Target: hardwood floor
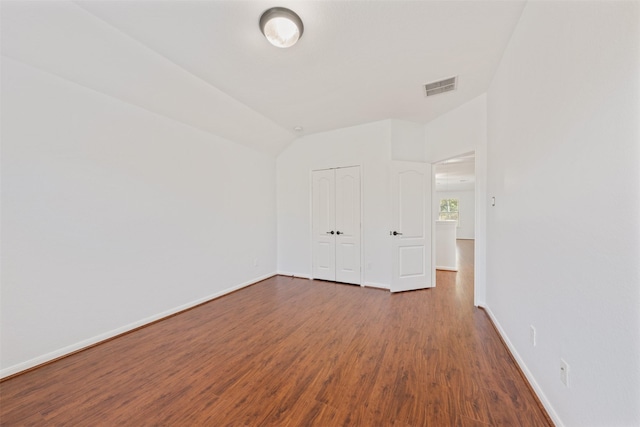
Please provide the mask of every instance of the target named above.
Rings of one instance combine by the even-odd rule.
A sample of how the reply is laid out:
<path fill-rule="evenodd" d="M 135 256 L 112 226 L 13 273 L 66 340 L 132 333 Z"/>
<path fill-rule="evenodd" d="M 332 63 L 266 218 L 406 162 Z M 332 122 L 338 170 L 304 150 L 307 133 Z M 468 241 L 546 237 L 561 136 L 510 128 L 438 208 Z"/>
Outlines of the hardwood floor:
<path fill-rule="evenodd" d="M 551 426 L 484 312 L 473 307 L 473 241 L 458 241 L 460 272 L 437 271 L 437 288 L 397 294 L 382 290 L 278 276 L 147 327 L 0 383 L 0 422 L 3 426 L 26 425 L 58 425 L 91 426 L 103 425 L 322 426 Z"/>

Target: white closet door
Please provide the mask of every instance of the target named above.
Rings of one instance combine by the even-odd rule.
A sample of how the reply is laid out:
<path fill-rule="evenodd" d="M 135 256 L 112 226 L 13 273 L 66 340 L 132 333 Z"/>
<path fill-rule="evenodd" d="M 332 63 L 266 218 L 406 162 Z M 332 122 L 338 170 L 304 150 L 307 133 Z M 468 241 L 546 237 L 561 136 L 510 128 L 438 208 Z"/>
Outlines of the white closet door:
<path fill-rule="evenodd" d="M 393 256 L 392 266 L 393 272 L 391 288 L 391 292 L 397 292 L 432 287 L 431 227 L 431 165 L 422 163 L 394 161 L 392 170 L 393 226 L 391 233 Z"/>
<path fill-rule="evenodd" d="M 336 281 L 355 284 L 361 284 L 361 245 L 360 241 L 361 225 L 360 174 L 360 167 L 355 167 L 335 169 L 335 181 L 336 211 L 335 215 L 336 233 Z"/>
<path fill-rule="evenodd" d="M 313 278 L 332 281 L 336 281 L 336 269 L 335 244 L 336 238 L 335 229 L 335 175 L 334 170 L 313 171 L 312 196 L 312 228 Z"/>

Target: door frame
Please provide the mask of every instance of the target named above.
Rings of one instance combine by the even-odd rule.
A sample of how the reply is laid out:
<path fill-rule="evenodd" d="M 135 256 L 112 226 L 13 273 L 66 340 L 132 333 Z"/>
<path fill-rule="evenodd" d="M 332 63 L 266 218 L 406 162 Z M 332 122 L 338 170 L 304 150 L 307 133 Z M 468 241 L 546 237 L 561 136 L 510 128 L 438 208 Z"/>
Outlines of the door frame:
<path fill-rule="evenodd" d="M 360 261 L 359 286 L 364 287 L 364 243 L 365 239 L 363 226 L 364 210 L 364 166 L 360 163 L 355 164 L 347 164 L 339 166 L 321 167 L 312 167 L 308 173 L 308 194 L 309 230 L 308 232 L 310 249 L 309 254 L 309 279 L 314 281 L 313 266 L 314 253 L 313 250 L 313 173 L 317 171 L 331 170 L 355 167 L 359 167 L 360 177 Z"/>

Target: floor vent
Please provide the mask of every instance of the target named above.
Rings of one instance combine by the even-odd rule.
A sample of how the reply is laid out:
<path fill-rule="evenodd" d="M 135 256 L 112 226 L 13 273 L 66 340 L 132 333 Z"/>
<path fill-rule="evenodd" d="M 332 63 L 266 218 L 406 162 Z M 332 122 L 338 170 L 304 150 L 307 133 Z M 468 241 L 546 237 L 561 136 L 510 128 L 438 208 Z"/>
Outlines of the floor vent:
<path fill-rule="evenodd" d="M 439 81 L 430 83 L 424 85 L 426 95 L 427 97 L 432 96 L 446 92 L 452 91 L 456 89 L 457 77 L 452 77 Z"/>

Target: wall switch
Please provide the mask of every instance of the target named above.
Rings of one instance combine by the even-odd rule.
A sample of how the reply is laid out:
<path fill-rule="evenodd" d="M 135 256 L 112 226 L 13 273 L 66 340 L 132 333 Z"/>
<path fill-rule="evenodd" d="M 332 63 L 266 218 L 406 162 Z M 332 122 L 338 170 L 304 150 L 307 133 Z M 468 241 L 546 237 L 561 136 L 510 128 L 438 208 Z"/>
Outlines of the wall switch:
<path fill-rule="evenodd" d="M 560 360 L 560 378 L 562 382 L 565 386 L 569 387 L 569 366 L 565 360 L 561 359 Z"/>
<path fill-rule="evenodd" d="M 536 329 L 532 324 L 530 327 L 530 341 L 532 346 L 535 347 L 536 345 Z"/>
<path fill-rule="evenodd" d="M 254 258 L 253 261 L 253 266 L 256 267 L 258 266 L 258 258 Z"/>

